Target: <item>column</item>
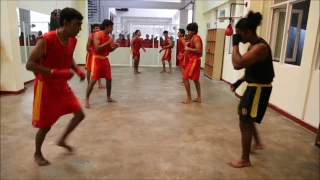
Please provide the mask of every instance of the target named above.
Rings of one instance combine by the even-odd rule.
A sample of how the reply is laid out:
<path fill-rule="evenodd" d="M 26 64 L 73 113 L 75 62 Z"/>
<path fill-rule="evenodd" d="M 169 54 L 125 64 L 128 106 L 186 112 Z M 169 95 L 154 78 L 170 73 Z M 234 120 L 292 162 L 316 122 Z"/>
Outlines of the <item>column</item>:
<path fill-rule="evenodd" d="M 17 15 L 16 10 L 16 0 L 0 0 L 1 6 L 1 39 L 0 45 L 1 63 L 1 80 L 0 89 L 1 93 L 18 93 L 23 92 L 24 86 L 22 75 L 22 68 L 19 42 L 18 31 Z"/>
<path fill-rule="evenodd" d="M 88 30 L 89 29 L 88 26 L 89 26 L 88 21 L 86 17 L 88 17 L 88 1 L 76 1 L 75 4 L 75 9 L 76 9 L 82 14 L 84 18 L 82 22 L 82 29 L 79 33 L 77 37 L 76 37 L 78 41 L 77 40 L 77 45 L 74 54 L 74 58 L 76 63 L 79 64 L 85 64 L 86 62 L 86 46 L 88 38 L 89 33 Z"/>

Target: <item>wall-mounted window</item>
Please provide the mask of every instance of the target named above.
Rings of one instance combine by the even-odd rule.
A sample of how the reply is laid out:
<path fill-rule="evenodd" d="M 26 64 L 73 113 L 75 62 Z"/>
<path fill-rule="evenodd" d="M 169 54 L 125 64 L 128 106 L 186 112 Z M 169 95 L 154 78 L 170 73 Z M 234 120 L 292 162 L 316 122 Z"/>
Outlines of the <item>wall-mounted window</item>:
<path fill-rule="evenodd" d="M 269 40 L 273 55 L 273 60 L 278 62 L 300 66 L 301 62 L 302 55 L 307 24 L 310 4 L 310 0 L 297 0 L 293 1 L 281 0 L 274 0 L 274 4 L 271 8 L 272 12 L 270 37 Z"/>

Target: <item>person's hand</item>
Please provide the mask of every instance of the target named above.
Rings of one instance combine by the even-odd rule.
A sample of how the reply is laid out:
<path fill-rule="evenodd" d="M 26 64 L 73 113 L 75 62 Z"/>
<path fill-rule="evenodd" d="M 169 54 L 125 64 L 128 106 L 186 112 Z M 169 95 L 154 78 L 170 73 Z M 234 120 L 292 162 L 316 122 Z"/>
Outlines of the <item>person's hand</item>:
<path fill-rule="evenodd" d="M 190 43 L 188 42 L 186 42 L 186 46 L 189 46 Z"/>
<path fill-rule="evenodd" d="M 85 79 L 85 74 L 78 66 L 76 69 L 76 72 L 80 78 L 81 81 L 84 81 Z"/>
<path fill-rule="evenodd" d="M 190 51 L 192 49 L 190 47 L 186 46 L 185 49 L 185 51 Z"/>
<path fill-rule="evenodd" d="M 68 80 L 72 78 L 74 74 L 70 69 L 52 69 L 51 74 L 53 76 L 60 77 Z"/>
<path fill-rule="evenodd" d="M 232 39 L 233 46 L 235 46 L 239 45 L 239 44 L 241 41 L 241 35 L 237 34 L 234 34 L 233 37 L 233 41 Z"/>
<path fill-rule="evenodd" d="M 119 43 L 114 43 L 112 48 L 116 49 L 117 48 L 120 46 Z"/>
<path fill-rule="evenodd" d="M 242 84 L 243 80 L 240 79 L 235 82 L 236 83 L 231 84 L 230 88 L 232 92 L 236 92 L 234 91 Z"/>
<path fill-rule="evenodd" d="M 144 52 L 147 52 L 145 51 L 147 50 L 143 49 Z"/>
<path fill-rule="evenodd" d="M 158 52 L 160 53 L 164 50 L 162 49 Z"/>
<path fill-rule="evenodd" d="M 109 44 L 113 42 L 114 42 L 114 38 L 113 37 L 109 37 L 111 38 L 106 42 Z"/>

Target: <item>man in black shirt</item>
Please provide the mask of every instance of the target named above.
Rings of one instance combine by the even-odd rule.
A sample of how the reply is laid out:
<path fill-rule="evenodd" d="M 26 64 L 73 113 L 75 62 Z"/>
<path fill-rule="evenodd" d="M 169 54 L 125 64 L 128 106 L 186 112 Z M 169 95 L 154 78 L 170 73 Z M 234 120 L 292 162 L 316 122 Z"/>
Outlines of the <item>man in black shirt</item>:
<path fill-rule="evenodd" d="M 252 138 L 254 136 L 255 144 L 253 147 L 254 150 L 263 149 L 264 147 L 261 143 L 257 130 L 254 123 L 258 123 L 260 124 L 267 108 L 272 89 L 272 85 L 271 84 L 275 75 L 273 67 L 271 50 L 267 42 L 263 39 L 257 36 L 256 32 L 257 26 L 261 25 L 262 16 L 261 14 L 250 11 L 246 18 L 242 18 L 236 25 L 236 33 L 233 37 L 233 45 L 232 62 L 235 70 L 239 70 L 245 68 L 245 75 L 239 80 L 231 86 L 231 90 L 235 91 L 238 86 L 245 80 L 248 84 L 247 88 L 239 104 L 238 111 L 240 122 L 240 127 L 242 138 L 242 155 L 240 160 L 227 163 L 232 167 L 239 168 L 251 166 L 250 158 L 249 157 Z M 239 51 L 239 42 L 246 43 L 250 43 L 251 45 L 245 54 L 241 55 Z"/>

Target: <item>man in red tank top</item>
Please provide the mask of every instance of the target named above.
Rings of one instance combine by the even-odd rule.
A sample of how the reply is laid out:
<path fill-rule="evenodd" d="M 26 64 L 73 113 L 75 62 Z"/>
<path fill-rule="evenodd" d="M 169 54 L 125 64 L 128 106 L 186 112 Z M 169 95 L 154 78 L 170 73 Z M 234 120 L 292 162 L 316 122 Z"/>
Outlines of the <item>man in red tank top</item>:
<path fill-rule="evenodd" d="M 74 75 L 71 69 L 77 73 L 82 81 L 85 80 L 85 75 L 78 67 L 73 59 L 74 48 L 76 47 L 77 39 L 75 38 L 81 29 L 83 16 L 76 10 L 72 8 L 65 8 L 61 11 L 60 18 L 60 28 L 45 34 L 40 37 L 31 53 L 28 61 L 26 65 L 26 69 L 34 72 L 35 76 L 34 87 L 34 95 L 32 125 L 39 129 L 36 136 L 36 148 L 34 156 L 36 163 L 40 166 L 45 166 L 51 164 L 42 156 L 41 147 L 46 135 L 50 130 L 52 125 L 63 115 L 73 113 L 74 115 L 66 130 L 61 137 L 57 144 L 58 145 L 72 151 L 70 146 L 66 145 L 65 140 L 68 136 L 84 118 L 84 113 L 76 97 L 68 85 L 67 81 Z"/>
<path fill-rule="evenodd" d="M 186 42 L 187 44 L 185 37 L 184 39 L 185 31 L 184 29 L 179 29 L 178 35 L 179 39 L 177 47 L 178 45 L 178 57 L 177 57 L 179 61 L 180 70 L 183 76 L 184 70 L 188 62 L 187 61 L 187 57 L 186 59 L 187 55 L 185 50 Z M 184 86 L 183 80 L 182 83 Z"/>
<path fill-rule="evenodd" d="M 171 74 L 172 72 L 171 54 L 171 53 L 173 46 L 172 42 L 169 37 L 168 35 L 168 31 L 164 31 L 163 34 L 165 37 L 164 43 L 161 50 L 160 49 L 159 53 L 163 51 L 164 50 L 165 50 L 165 54 L 164 52 L 162 59 L 163 69 L 161 72 L 161 73 L 165 73 L 166 72 L 165 65 L 165 61 L 168 61 L 169 63 L 169 65 L 170 71 L 167 73 Z"/>
<path fill-rule="evenodd" d="M 189 60 L 188 64 L 185 69 L 183 77 L 184 82 L 187 94 L 187 98 L 181 103 L 189 103 L 191 100 L 192 102 L 191 95 L 189 79 L 193 80 L 195 84 L 197 92 L 197 98 L 192 101 L 196 102 L 201 103 L 201 92 L 199 79 L 200 75 L 200 69 L 203 46 L 201 37 L 197 34 L 198 32 L 198 27 L 197 23 L 192 23 L 187 26 L 187 28 L 189 37 L 191 38 L 190 41 L 185 48 L 185 49 L 188 53 Z"/>
<path fill-rule="evenodd" d="M 90 107 L 89 100 L 90 95 L 92 91 L 93 87 L 98 79 L 103 78 L 107 79 L 106 80 L 107 92 L 107 101 L 110 102 L 117 102 L 117 101 L 111 98 L 111 84 L 112 80 L 111 73 L 111 68 L 109 60 L 107 56 L 119 46 L 118 44 L 114 43 L 114 38 L 108 35 L 112 33 L 113 29 L 113 22 L 110 20 L 105 19 L 102 23 L 101 27 L 101 31 L 98 32 L 94 34 L 94 44 L 93 55 L 92 64 L 91 81 L 87 88 L 86 97 L 85 107 L 88 108 Z"/>
<path fill-rule="evenodd" d="M 135 36 L 133 38 L 131 42 L 131 51 L 132 57 L 134 61 L 134 73 L 137 74 L 141 74 L 138 70 L 140 58 L 140 48 L 142 48 L 145 53 L 146 51 L 144 47 L 140 38 L 141 34 L 140 30 L 136 30 L 135 32 Z"/>
<path fill-rule="evenodd" d="M 87 77 L 88 85 L 90 82 L 91 74 L 92 58 L 92 52 L 94 47 L 93 40 L 93 36 L 96 32 L 100 31 L 100 26 L 99 24 L 95 24 L 92 26 L 93 28 L 92 32 L 93 31 L 90 35 L 87 42 L 87 47 L 86 64 L 85 68 L 87 71 Z M 104 88 L 106 87 L 102 84 L 100 78 L 98 81 L 99 88 Z"/>

